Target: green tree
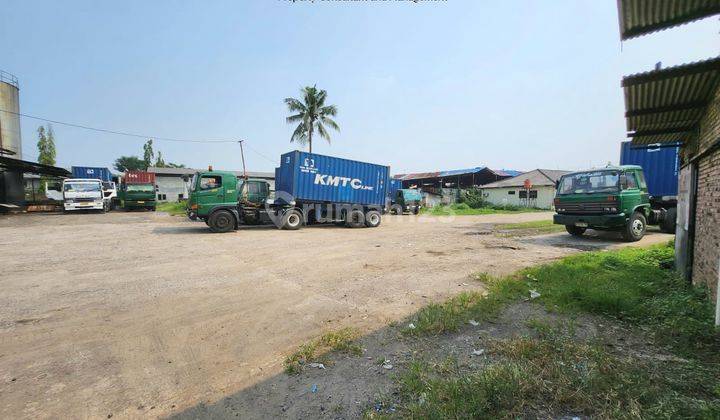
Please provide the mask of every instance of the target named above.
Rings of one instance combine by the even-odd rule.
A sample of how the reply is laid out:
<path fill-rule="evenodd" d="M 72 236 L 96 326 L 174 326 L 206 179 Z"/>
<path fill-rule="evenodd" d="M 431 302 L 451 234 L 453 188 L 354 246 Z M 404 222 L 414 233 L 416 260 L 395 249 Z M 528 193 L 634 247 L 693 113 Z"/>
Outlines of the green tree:
<path fill-rule="evenodd" d="M 154 166 L 160 168 L 167 167 L 167 166 L 164 160 L 163 160 L 161 151 L 158 151 L 157 154 L 157 158 Z"/>
<path fill-rule="evenodd" d="M 38 139 L 37 146 L 39 154 L 38 155 L 38 163 L 49 165 L 56 165 L 56 149 L 54 137 L 54 132 L 52 126 L 48 123 L 47 128 L 40 126 L 37 131 L 38 133 Z"/>
<path fill-rule="evenodd" d="M 334 105 L 325 105 L 327 94 L 326 90 L 318 90 L 316 86 L 310 87 L 301 88 L 301 92 L 303 96 L 302 100 L 291 98 L 286 98 L 285 103 L 292 115 L 286 118 L 287 124 L 298 124 L 291 137 L 291 142 L 296 142 L 302 145 L 309 144 L 309 152 L 312 152 L 312 142 L 314 133 L 316 132 L 330 143 L 330 137 L 325 126 L 327 126 L 337 131 L 341 130 L 338 125 L 331 117 L 337 116 L 337 107 Z"/>
<path fill-rule="evenodd" d="M 146 168 L 152 166 L 153 160 L 155 156 L 153 148 L 153 141 L 154 140 L 150 139 L 143 145 L 144 158 L 145 166 Z"/>
<path fill-rule="evenodd" d="M 166 165 L 166 167 L 171 168 L 184 168 L 187 167 L 183 164 L 177 164 L 172 162 L 168 162 Z"/>
<path fill-rule="evenodd" d="M 114 161 L 114 167 L 115 169 L 121 172 L 132 171 L 142 171 L 146 170 L 148 166 L 147 166 L 145 161 L 136 156 L 122 156 Z"/>

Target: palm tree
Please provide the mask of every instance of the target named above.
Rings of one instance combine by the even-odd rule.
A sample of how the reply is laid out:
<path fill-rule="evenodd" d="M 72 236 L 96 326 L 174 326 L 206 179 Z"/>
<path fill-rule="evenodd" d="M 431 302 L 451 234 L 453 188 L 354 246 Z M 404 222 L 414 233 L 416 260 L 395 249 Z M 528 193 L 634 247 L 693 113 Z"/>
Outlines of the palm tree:
<path fill-rule="evenodd" d="M 337 116 L 337 107 L 333 105 L 324 105 L 328 93 L 324 90 L 318 90 L 316 86 L 310 87 L 309 86 L 301 89 L 303 96 L 303 101 L 293 98 L 286 98 L 285 101 L 289 111 L 294 114 L 286 118 L 286 122 L 289 124 L 299 123 L 291 137 L 291 142 L 297 142 L 302 145 L 309 144 L 309 153 L 312 153 L 312 143 L 313 135 L 315 131 L 323 138 L 330 142 L 330 137 L 326 125 L 337 131 L 341 130 L 337 124 L 331 117 Z"/>

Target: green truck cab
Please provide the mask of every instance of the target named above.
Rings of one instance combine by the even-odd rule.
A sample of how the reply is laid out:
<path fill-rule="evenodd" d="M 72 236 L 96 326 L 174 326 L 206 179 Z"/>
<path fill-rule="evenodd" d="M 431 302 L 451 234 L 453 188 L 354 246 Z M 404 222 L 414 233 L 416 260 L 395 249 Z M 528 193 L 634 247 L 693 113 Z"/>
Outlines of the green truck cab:
<path fill-rule="evenodd" d="M 619 231 L 626 241 L 638 241 L 644 236 L 648 225 L 659 224 L 664 232 L 674 230 L 674 216 L 670 218 L 667 209 L 654 209 L 651 205 L 646 182 L 642 168 L 636 165 L 624 165 L 620 166 L 610 166 L 601 169 L 571 173 L 561 177 L 557 184 L 554 203 L 555 207 L 554 223 L 564 225 L 569 234 L 580 237 L 588 228 L 598 230 Z"/>
<path fill-rule="evenodd" d="M 124 184 L 121 189 L 120 196 L 121 207 L 126 210 L 143 208 L 151 211 L 155 211 L 157 206 L 156 197 L 156 190 L 154 184 Z"/>
<path fill-rule="evenodd" d="M 244 179 L 238 179 L 234 173 L 222 171 L 197 172 L 192 179 L 190 196 L 187 202 L 187 213 L 189 218 L 193 220 L 198 219 L 203 220 L 213 231 L 226 232 L 237 228 L 238 221 L 247 224 L 257 224 L 271 222 L 264 208 L 265 203 L 270 195 L 269 182 L 262 180 Z"/>
<path fill-rule="evenodd" d="M 419 213 L 421 206 L 422 196 L 419 190 L 415 189 L 398 189 L 395 194 L 392 200 L 391 213 L 398 214 L 402 214 L 405 212 L 409 212 L 415 214 Z"/>

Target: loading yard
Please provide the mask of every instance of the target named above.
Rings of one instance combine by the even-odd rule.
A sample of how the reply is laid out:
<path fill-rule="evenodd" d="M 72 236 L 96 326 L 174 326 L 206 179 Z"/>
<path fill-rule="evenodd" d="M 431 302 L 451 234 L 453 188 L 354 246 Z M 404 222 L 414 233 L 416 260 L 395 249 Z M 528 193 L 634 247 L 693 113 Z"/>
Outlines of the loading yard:
<path fill-rule="evenodd" d="M 424 305 L 481 285 L 467 276 L 478 271 L 501 274 L 579 251 L 629 245 L 611 233 L 575 239 L 563 232 L 537 236 L 497 235 L 495 224 L 550 220 L 552 212 L 457 217 L 451 221 L 431 216 L 386 216 L 380 229 L 351 230 L 333 226 L 310 227 L 296 232 L 282 232 L 268 226 L 244 227 L 237 233 L 211 234 L 205 224 L 151 212 L 114 212 L 106 214 L 57 215 L 37 214 L 0 218 L 3 275 L 0 282 L 0 417 L 86 417 L 167 415 L 220 399 L 280 372 L 284 357 L 298 345 L 327 330 L 351 325 L 369 333 L 416 311 Z M 668 241 L 673 237 L 652 229 L 636 246 Z"/>

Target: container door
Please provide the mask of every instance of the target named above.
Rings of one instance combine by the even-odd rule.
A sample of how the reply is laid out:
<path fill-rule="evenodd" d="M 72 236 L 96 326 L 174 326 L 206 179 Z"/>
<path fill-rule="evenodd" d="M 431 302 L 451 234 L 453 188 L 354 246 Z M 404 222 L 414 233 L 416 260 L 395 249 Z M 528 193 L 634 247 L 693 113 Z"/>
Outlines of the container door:
<path fill-rule="evenodd" d="M 200 177 L 197 193 L 197 202 L 199 207 L 210 207 L 217 204 L 225 202 L 225 192 L 222 186 L 222 175 L 205 174 Z"/>

